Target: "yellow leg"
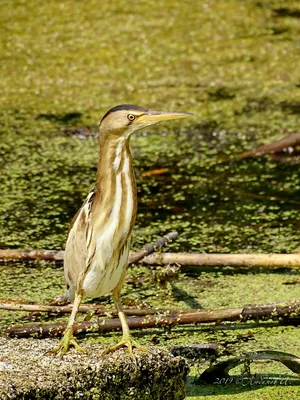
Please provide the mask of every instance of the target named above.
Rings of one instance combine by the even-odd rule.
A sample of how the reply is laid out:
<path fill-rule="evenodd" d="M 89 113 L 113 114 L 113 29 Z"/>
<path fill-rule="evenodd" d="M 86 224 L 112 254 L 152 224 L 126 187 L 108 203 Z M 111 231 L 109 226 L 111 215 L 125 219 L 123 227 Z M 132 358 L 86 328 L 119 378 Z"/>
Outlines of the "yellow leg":
<path fill-rule="evenodd" d="M 83 278 L 81 275 L 78 280 L 72 311 L 66 328 L 64 332 L 63 336 L 58 346 L 52 350 L 51 350 L 46 353 L 51 354 L 59 354 L 63 356 L 69 351 L 70 346 L 74 346 L 77 351 L 82 352 L 86 352 L 83 348 L 79 346 L 73 334 L 73 328 L 76 318 L 77 313 L 83 297 L 83 293 L 82 284 Z"/>
<path fill-rule="evenodd" d="M 108 354 L 106 353 L 112 352 L 122 347 L 127 347 L 130 354 L 133 355 L 133 350 L 132 352 L 133 347 L 134 347 L 142 351 L 149 351 L 145 347 L 138 345 L 132 338 L 121 303 L 120 294 L 121 288 L 123 284 L 125 276 L 126 268 L 122 274 L 122 278 L 117 286 L 113 291 L 112 297 L 116 307 L 121 324 L 123 333 L 121 341 L 115 345 L 106 349 L 103 354 Z"/>

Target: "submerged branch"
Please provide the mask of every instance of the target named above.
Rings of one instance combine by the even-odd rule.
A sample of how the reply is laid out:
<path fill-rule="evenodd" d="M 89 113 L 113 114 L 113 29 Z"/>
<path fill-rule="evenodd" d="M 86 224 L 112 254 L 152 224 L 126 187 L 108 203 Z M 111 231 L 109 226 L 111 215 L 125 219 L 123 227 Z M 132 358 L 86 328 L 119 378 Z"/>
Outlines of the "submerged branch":
<path fill-rule="evenodd" d="M 202 311 L 188 310 L 185 312 L 177 312 L 175 311 L 170 314 L 162 315 L 150 315 L 142 317 L 128 317 L 127 321 L 130 329 L 143 329 L 167 326 L 185 325 L 226 321 L 239 321 L 243 322 L 252 319 L 274 319 L 285 318 L 285 319 L 298 317 L 300 313 L 300 300 L 295 300 L 290 302 L 252 305 L 248 305 L 240 308 L 230 309 L 223 309 L 212 311 Z M 34 336 L 40 338 L 51 336 L 60 336 L 66 328 L 66 324 L 59 323 L 57 324 L 43 324 L 23 326 L 7 328 L 4 332 L 11 337 L 25 337 Z M 119 319 L 114 318 L 112 319 L 100 319 L 96 322 L 88 321 L 74 324 L 74 334 L 93 332 L 98 332 L 102 333 L 121 330 L 121 325 Z M 170 313 L 167 309 L 165 313 Z"/>
<path fill-rule="evenodd" d="M 247 151 L 238 155 L 237 156 L 238 159 L 241 159 L 249 157 L 258 156 L 262 156 L 266 154 L 271 154 L 281 152 L 288 149 L 292 151 L 293 153 L 293 148 L 295 148 L 300 145 L 300 132 L 296 132 L 289 135 L 277 141 L 275 141 L 271 143 L 263 145 L 255 149 L 256 150 Z"/>

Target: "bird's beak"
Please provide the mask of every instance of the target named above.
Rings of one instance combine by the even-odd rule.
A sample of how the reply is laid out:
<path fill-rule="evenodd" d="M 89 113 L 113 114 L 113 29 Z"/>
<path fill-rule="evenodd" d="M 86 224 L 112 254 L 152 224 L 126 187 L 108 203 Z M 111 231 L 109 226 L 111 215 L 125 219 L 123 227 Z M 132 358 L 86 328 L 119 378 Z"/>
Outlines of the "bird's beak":
<path fill-rule="evenodd" d="M 148 112 L 142 115 L 137 119 L 137 123 L 141 123 L 146 125 L 150 125 L 158 123 L 162 121 L 176 119 L 190 117 L 194 115 L 195 114 L 190 113 L 176 112 L 171 112 L 148 110 Z"/>

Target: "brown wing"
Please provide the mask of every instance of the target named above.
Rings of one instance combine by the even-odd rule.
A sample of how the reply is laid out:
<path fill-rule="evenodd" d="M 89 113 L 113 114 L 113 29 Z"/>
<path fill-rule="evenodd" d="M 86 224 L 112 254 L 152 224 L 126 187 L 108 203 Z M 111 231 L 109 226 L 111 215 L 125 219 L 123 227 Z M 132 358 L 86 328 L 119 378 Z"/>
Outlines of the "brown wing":
<path fill-rule="evenodd" d="M 92 231 L 91 233 L 90 218 L 91 209 L 95 196 L 95 188 L 89 194 L 82 206 L 78 211 L 72 221 L 69 231 L 65 249 L 64 264 L 64 271 L 66 283 L 71 287 L 76 287 L 77 280 L 80 272 L 85 270 L 87 266 L 87 250 Z"/>

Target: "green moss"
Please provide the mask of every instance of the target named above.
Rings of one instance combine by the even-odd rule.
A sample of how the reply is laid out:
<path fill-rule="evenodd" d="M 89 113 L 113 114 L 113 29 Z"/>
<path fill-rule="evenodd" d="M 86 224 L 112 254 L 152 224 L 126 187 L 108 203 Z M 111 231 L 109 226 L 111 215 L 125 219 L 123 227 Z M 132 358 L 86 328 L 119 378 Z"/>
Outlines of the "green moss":
<path fill-rule="evenodd" d="M 154 400 L 162 400 L 166 398 L 173 400 L 183 400 L 185 396 L 185 382 L 189 369 L 183 358 L 173 357 L 170 353 L 152 348 L 149 353 L 135 352 L 134 360 L 127 352 L 119 351 L 109 356 L 102 356 L 103 349 L 101 346 L 91 345 L 87 348 L 87 353 L 78 358 L 76 354 L 69 353 L 62 359 L 44 354 L 58 344 L 56 340 L 36 342 L 32 340 L 9 340 L 0 338 L 1 350 L 1 360 L 0 364 L 1 374 L 0 396 L 2 400 L 10 400 L 76 399 L 83 398 L 89 400 L 116 400 L 121 398 L 125 400 L 137 399 L 146 400 L 150 398 Z"/>

